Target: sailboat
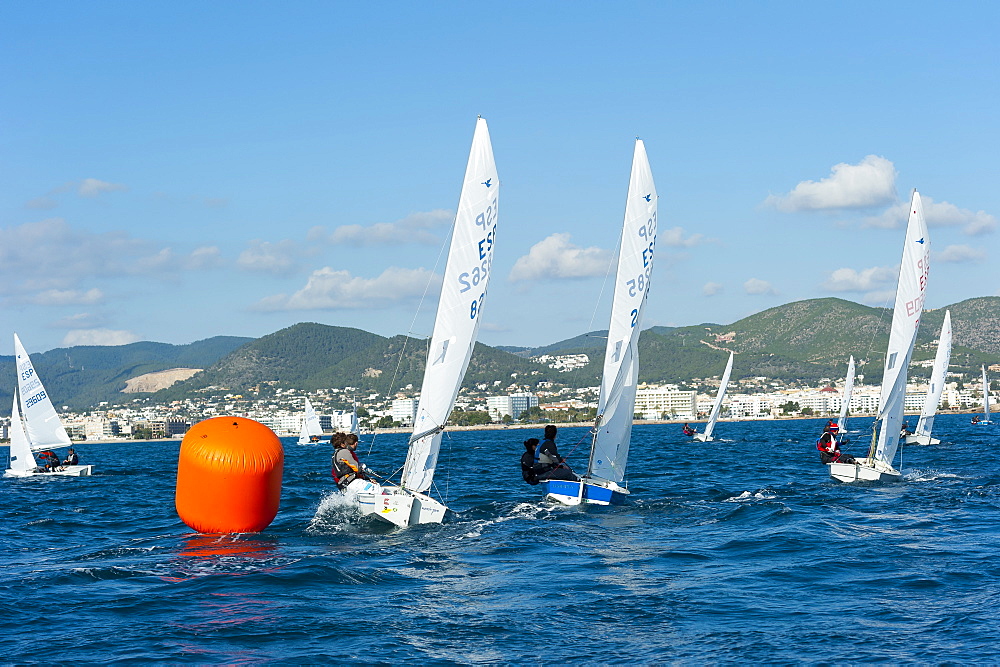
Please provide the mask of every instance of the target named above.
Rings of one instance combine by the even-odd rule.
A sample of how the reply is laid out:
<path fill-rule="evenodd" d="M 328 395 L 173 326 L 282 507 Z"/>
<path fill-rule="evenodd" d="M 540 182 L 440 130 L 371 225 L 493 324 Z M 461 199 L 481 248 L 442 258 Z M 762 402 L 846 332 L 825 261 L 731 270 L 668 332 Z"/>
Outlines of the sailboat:
<path fill-rule="evenodd" d="M 984 415 L 982 419 L 974 419 L 971 424 L 978 425 L 992 425 L 993 421 L 990 421 L 990 407 L 989 384 L 986 372 L 985 365 L 982 365 L 982 387 L 983 395 Z"/>
<path fill-rule="evenodd" d="M 540 482 L 547 498 L 569 505 L 585 503 L 605 505 L 621 503 L 629 493 L 624 485 L 634 411 L 638 370 L 638 345 L 643 311 L 647 300 L 657 229 L 657 196 L 643 141 L 636 139 L 624 219 L 606 351 L 596 419 L 587 470 L 579 481 L 549 480 Z"/>
<path fill-rule="evenodd" d="M 72 443 L 53 406 L 50 399 L 34 369 L 29 356 L 15 332 L 14 341 L 18 385 L 13 401 L 10 434 L 10 466 L 4 473 L 12 477 L 27 477 L 35 475 L 84 476 L 92 474 L 93 465 L 64 465 L 53 471 L 45 472 L 38 468 L 33 452 L 72 446 Z"/>
<path fill-rule="evenodd" d="M 693 435 L 694 442 L 714 442 L 713 431 L 720 414 L 723 401 L 725 397 L 733 365 L 734 354 L 731 352 L 721 381 L 719 390 L 704 431 Z"/>
<path fill-rule="evenodd" d="M 923 307 L 929 267 L 930 243 L 919 194 L 914 189 L 910 207 L 883 376 L 878 414 L 873 424 L 872 443 L 867 456 L 852 463 L 836 462 L 828 464 L 830 476 L 842 482 L 898 480 L 902 475 L 892 465 L 900 440 L 908 366 L 912 355 Z"/>
<path fill-rule="evenodd" d="M 931 437 L 931 434 L 938 406 L 943 392 L 952 349 L 952 331 L 950 311 L 946 311 L 927 393 L 920 417 L 913 433 L 905 437 L 905 444 L 926 445 L 939 444 L 941 440 Z"/>
<path fill-rule="evenodd" d="M 497 222 L 499 182 L 486 120 L 480 117 L 477 122 L 453 229 L 447 262 L 419 400 L 400 486 L 378 484 L 369 480 L 355 479 L 345 490 L 346 496 L 353 497 L 361 514 L 371 514 L 400 528 L 415 524 L 441 523 L 448 507 L 428 495 L 432 486 L 444 428 L 451 412 L 475 345 L 492 264 Z"/>
<path fill-rule="evenodd" d="M 298 444 L 302 445 L 314 443 L 318 443 L 323 433 L 318 414 L 307 397 L 305 400 L 305 413 L 298 440 Z"/>
<path fill-rule="evenodd" d="M 841 409 L 838 419 L 838 442 L 842 444 L 848 442 L 846 426 L 855 379 L 855 361 L 853 355 L 849 359 L 848 369 L 846 374 Z"/>

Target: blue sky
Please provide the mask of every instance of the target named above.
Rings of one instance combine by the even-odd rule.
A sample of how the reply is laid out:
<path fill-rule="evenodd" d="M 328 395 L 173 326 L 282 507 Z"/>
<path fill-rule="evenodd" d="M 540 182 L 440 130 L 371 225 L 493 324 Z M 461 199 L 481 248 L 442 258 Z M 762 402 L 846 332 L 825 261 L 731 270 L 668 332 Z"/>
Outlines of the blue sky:
<path fill-rule="evenodd" d="M 430 335 L 434 298 L 417 307 L 428 283 L 432 294 L 478 114 L 488 119 L 502 188 L 496 259 L 480 337 L 487 345 L 542 345 L 606 326 L 611 297 L 603 285 L 619 236 L 634 138 L 643 137 L 660 197 L 657 257 L 645 326 L 729 322 L 769 307 L 806 298 L 832 296 L 883 306 L 893 294 L 910 189 L 924 197 L 933 250 L 927 306 L 934 309 L 969 297 L 1000 294 L 996 269 L 1000 185 L 1000 73 L 1000 4 L 977 3 L 643 3 L 26 2 L 1 0 L 0 10 L 0 299 L 0 353 L 10 354 L 15 330 L 31 352 L 72 344 L 116 344 L 142 340 L 185 343 L 217 335 L 260 336 L 306 320 L 388 334 Z"/>

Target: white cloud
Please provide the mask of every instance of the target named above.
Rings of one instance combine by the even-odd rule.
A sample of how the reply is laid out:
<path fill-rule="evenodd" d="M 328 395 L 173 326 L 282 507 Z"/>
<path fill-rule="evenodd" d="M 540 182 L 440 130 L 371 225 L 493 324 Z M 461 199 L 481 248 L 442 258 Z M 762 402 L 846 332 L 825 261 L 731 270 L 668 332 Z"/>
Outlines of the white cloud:
<path fill-rule="evenodd" d="M 84 304 L 92 304 L 100 302 L 104 296 L 102 291 L 96 288 L 92 288 L 86 291 L 74 290 L 63 290 L 53 289 L 42 291 L 31 296 L 28 301 L 39 305 L 58 306 Z"/>
<path fill-rule="evenodd" d="M 436 245 L 441 242 L 441 237 L 428 231 L 449 227 L 454 220 L 454 213 L 448 210 L 439 209 L 427 212 L 418 212 L 391 223 L 377 223 L 371 226 L 353 225 L 338 226 L 328 236 L 323 228 L 312 228 L 309 233 L 310 240 L 326 240 L 332 243 L 358 247 L 365 246 L 400 245 L 414 243 Z"/>
<path fill-rule="evenodd" d="M 986 254 L 983 250 L 976 249 L 966 245 L 949 245 L 940 252 L 934 254 L 934 259 L 944 262 L 951 262 L 960 263 L 981 261 L 986 258 Z"/>
<path fill-rule="evenodd" d="M 570 233 L 555 233 L 530 248 L 528 255 L 523 256 L 516 261 L 508 279 L 512 281 L 524 281 L 542 279 L 577 279 L 604 275 L 608 272 L 612 257 L 609 251 L 597 247 L 583 248 L 570 243 Z"/>
<path fill-rule="evenodd" d="M 122 184 L 115 184 L 98 180 L 93 178 L 85 178 L 80 183 L 77 191 L 80 196 L 92 198 L 97 196 L 104 192 L 125 191 L 129 188 Z"/>
<path fill-rule="evenodd" d="M 712 282 L 708 282 L 703 286 L 702 291 L 703 296 L 713 296 L 723 291 L 723 285 L 719 283 Z"/>
<path fill-rule="evenodd" d="M 771 295 L 776 294 L 776 292 L 769 282 L 755 278 L 751 278 L 744 283 L 744 291 L 750 295 Z"/>
<path fill-rule="evenodd" d="M 300 253 L 296 244 L 288 239 L 275 243 L 255 239 L 249 242 L 249 247 L 240 254 L 237 263 L 243 270 L 281 275 L 293 273 L 299 268 Z"/>
<path fill-rule="evenodd" d="M 52 327 L 63 329 L 95 329 L 104 323 L 105 318 L 101 316 L 90 313 L 79 313 L 64 317 L 52 323 Z"/>
<path fill-rule="evenodd" d="M 370 279 L 352 276 L 345 270 L 335 270 L 329 267 L 325 267 L 312 273 L 305 287 L 291 295 L 280 294 L 263 299 L 256 305 L 259 310 L 367 309 L 384 308 L 400 301 L 419 297 L 426 292 L 428 297 L 437 295 L 442 278 L 425 269 L 409 269 L 389 267 L 380 276 Z"/>
<path fill-rule="evenodd" d="M 125 330 L 95 329 L 79 329 L 68 332 L 61 343 L 68 347 L 83 345 L 94 346 L 112 346 L 123 345 L 139 341 L 141 338 L 132 332 Z"/>
<path fill-rule="evenodd" d="M 52 209 L 58 206 L 58 202 L 50 196 L 42 196 L 28 201 L 25 205 L 26 208 L 36 210 L 45 210 Z"/>
<path fill-rule="evenodd" d="M 830 291 L 839 292 L 864 292 L 878 289 L 887 284 L 894 282 L 897 278 L 898 268 L 873 267 L 859 271 L 849 268 L 841 268 L 833 271 L 827 281 L 823 283 L 823 288 Z"/>
<path fill-rule="evenodd" d="M 194 250 L 184 261 L 184 268 L 191 270 L 204 269 L 213 268 L 220 265 L 222 261 L 220 249 L 216 246 L 202 246 Z"/>
<path fill-rule="evenodd" d="M 702 234 L 694 234 L 686 238 L 683 237 L 684 231 L 680 226 L 665 230 L 661 230 L 657 232 L 657 244 L 662 243 L 668 246 L 679 247 L 692 247 L 704 242 Z"/>
<path fill-rule="evenodd" d="M 829 176 L 819 181 L 801 181 L 789 194 L 782 196 L 771 195 L 765 200 L 765 204 L 786 212 L 817 210 L 873 207 L 893 201 L 896 197 L 895 186 L 896 171 L 892 162 L 880 156 L 868 155 L 856 165 L 841 163 L 834 165 Z"/>
<path fill-rule="evenodd" d="M 961 208 L 948 202 L 935 202 L 931 197 L 922 195 L 921 199 L 926 223 L 930 227 L 962 227 L 965 234 L 972 236 L 993 232 L 998 227 L 998 218 L 981 210 L 977 211 Z M 866 217 L 864 221 L 865 226 L 883 228 L 900 228 L 904 226 L 909 214 L 909 202 L 899 202 L 878 215 Z"/>

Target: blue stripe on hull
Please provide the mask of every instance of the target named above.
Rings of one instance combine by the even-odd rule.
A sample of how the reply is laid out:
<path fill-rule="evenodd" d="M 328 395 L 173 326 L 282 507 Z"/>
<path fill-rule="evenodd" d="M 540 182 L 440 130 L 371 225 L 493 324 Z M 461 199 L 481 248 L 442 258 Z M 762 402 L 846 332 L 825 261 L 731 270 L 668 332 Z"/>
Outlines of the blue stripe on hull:
<path fill-rule="evenodd" d="M 598 485 L 588 484 L 583 484 L 583 502 L 603 505 L 612 504 L 617 505 L 623 502 L 626 495 Z M 540 482 L 543 492 L 547 495 L 563 496 L 575 503 L 576 499 L 580 496 L 580 488 L 581 482 L 558 480 L 550 480 Z"/>

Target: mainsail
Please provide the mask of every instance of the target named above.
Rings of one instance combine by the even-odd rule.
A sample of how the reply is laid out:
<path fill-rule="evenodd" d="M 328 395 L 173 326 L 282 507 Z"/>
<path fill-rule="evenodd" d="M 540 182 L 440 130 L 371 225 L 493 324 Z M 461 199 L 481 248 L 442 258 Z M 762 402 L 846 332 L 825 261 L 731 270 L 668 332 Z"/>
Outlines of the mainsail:
<path fill-rule="evenodd" d="M 657 228 L 657 196 L 643 141 L 636 139 L 618 260 L 618 265 L 598 408 L 598 426 L 594 437 L 587 475 L 621 483 L 625 475 L 635 403 L 638 368 L 638 346 L 643 312 L 648 295 Z"/>
<path fill-rule="evenodd" d="M 19 401 L 26 435 L 31 449 L 35 451 L 48 448 L 70 446 L 72 443 L 34 369 L 29 356 L 15 332 L 14 339 Z"/>
<path fill-rule="evenodd" d="M 478 118 L 452 233 L 449 253 L 414 425 L 402 478 L 403 488 L 423 494 L 432 484 L 444 426 L 451 411 L 474 348 L 491 271 L 496 230 L 499 183 L 486 121 Z"/>
<path fill-rule="evenodd" d="M 37 464 L 32 453 L 30 444 L 25 433 L 17 397 L 15 394 L 13 403 L 10 427 L 10 469 L 25 472 L 34 470 Z"/>
<path fill-rule="evenodd" d="M 732 370 L 734 355 L 731 351 L 729 358 L 720 383 L 720 387 L 707 424 L 704 431 L 703 437 L 707 439 L 711 437 L 720 413 L 723 401 L 725 397 Z"/>
<path fill-rule="evenodd" d="M 985 367 L 983 364 L 982 369 L 982 385 L 983 395 L 984 415 L 983 422 L 990 422 L 990 408 L 989 385 Z"/>
<path fill-rule="evenodd" d="M 853 355 L 849 359 L 848 369 L 846 376 L 841 409 L 838 421 L 839 433 L 842 435 L 846 433 L 846 422 L 849 410 L 855 379 L 855 361 Z"/>
<path fill-rule="evenodd" d="M 920 416 L 913 435 L 930 437 L 939 403 L 943 392 L 952 349 L 952 329 L 950 311 L 946 311 L 942 327 L 927 394 Z"/>
<path fill-rule="evenodd" d="M 919 194 L 914 190 L 911 201 L 893 313 L 889 342 L 886 355 L 880 400 L 878 419 L 881 425 L 874 454 L 877 459 L 890 466 L 899 443 L 903 415 L 907 370 L 912 355 L 923 307 L 929 267 L 930 243 Z"/>

